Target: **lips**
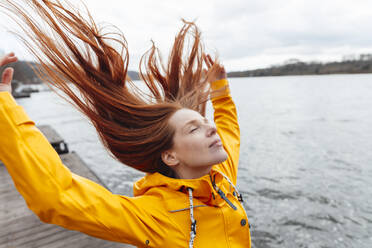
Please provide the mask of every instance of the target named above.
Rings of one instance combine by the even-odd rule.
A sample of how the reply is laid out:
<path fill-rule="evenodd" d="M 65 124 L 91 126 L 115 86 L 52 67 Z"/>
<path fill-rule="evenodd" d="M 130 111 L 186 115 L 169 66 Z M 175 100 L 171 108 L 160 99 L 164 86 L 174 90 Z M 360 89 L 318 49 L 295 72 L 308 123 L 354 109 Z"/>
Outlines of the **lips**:
<path fill-rule="evenodd" d="M 220 139 L 216 139 L 216 140 L 212 142 L 209 146 L 209 148 L 216 146 L 222 145 L 221 140 Z"/>

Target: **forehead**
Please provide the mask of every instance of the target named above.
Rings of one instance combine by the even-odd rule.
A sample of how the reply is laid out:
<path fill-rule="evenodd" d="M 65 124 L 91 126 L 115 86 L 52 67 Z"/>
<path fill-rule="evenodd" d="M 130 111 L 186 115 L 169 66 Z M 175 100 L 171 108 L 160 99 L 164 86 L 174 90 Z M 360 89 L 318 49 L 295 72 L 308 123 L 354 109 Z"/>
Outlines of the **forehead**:
<path fill-rule="evenodd" d="M 173 127 L 178 128 L 182 128 L 187 123 L 192 120 L 201 120 L 205 118 L 198 112 L 190 109 L 186 109 L 184 108 L 179 110 L 178 110 L 173 114 L 169 120 L 169 122 Z"/>

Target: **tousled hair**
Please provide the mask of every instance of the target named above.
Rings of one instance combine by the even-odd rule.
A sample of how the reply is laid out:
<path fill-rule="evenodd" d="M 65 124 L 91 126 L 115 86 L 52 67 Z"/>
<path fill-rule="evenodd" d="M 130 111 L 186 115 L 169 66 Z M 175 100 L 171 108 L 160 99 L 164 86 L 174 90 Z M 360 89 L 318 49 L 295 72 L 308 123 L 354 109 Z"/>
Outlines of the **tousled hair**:
<path fill-rule="evenodd" d="M 106 33 L 96 25 L 88 10 L 86 18 L 67 1 L 29 0 L 21 0 L 24 5 L 7 0 L 1 6 L 9 11 L 8 13 L 21 27 L 26 36 L 18 35 L 41 65 L 40 76 L 51 86 L 62 91 L 67 97 L 61 96 L 89 118 L 106 149 L 118 160 L 126 165 L 144 172 L 158 172 L 170 176 L 174 175 L 172 171 L 161 159 L 161 152 L 172 148 L 175 129 L 168 124 L 169 118 L 178 110 L 182 108 L 192 109 L 205 116 L 206 101 L 208 100 L 209 86 L 203 73 L 203 47 L 201 43 L 201 33 L 194 23 L 185 21 L 174 41 L 167 64 L 163 64 L 161 54 L 153 42 L 151 47 L 141 58 L 139 71 L 142 82 L 147 86 L 147 91 L 142 91 L 137 81 L 132 81 L 128 75 L 129 58 L 127 44 L 124 35 L 118 30 Z"/>

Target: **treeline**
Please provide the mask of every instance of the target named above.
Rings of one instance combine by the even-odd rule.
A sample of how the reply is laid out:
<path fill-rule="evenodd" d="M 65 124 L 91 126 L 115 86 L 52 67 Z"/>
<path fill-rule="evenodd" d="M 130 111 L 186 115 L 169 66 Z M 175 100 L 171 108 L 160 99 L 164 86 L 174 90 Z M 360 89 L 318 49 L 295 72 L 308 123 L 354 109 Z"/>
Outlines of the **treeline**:
<path fill-rule="evenodd" d="M 281 65 L 272 66 L 268 68 L 258 69 L 253 70 L 241 71 L 232 72 L 228 73 L 228 77 L 246 77 L 269 76 L 296 75 L 310 75 L 333 74 L 372 73 L 372 54 L 363 54 L 356 56 L 344 56 L 342 61 L 338 62 L 330 62 L 326 63 L 316 62 L 312 62 L 308 63 L 295 59 L 288 60 L 288 61 Z"/>
<path fill-rule="evenodd" d="M 333 74 L 341 74 L 364 73 L 372 73 L 372 54 L 363 54 L 359 55 L 352 55 L 344 56 L 342 61 L 338 62 L 330 62 L 326 63 L 316 62 L 303 62 L 297 59 L 291 59 L 280 65 L 275 65 L 268 68 L 241 71 L 229 72 L 227 77 L 247 77 L 270 76 L 295 75 L 310 75 Z M 18 81 L 24 84 L 37 84 L 42 82 L 36 72 L 40 65 L 38 63 L 26 61 L 19 61 L 10 65 L 10 66 L 14 68 L 14 80 Z M 139 80 L 140 78 L 138 72 L 134 71 L 128 71 L 129 77 L 133 80 Z M 0 68 L 0 74 L 2 71 L 6 68 Z"/>
<path fill-rule="evenodd" d="M 14 68 L 14 80 L 20 82 L 24 84 L 37 84 L 42 83 L 42 81 L 38 76 L 36 71 L 37 71 L 40 66 L 40 64 L 34 62 L 24 61 L 19 61 L 9 65 L 9 66 Z M 133 80 L 138 80 L 139 76 L 137 72 L 133 71 L 128 71 L 128 73 L 129 77 Z M 0 70 L 0 74 L 5 68 L 5 67 L 1 67 Z"/>

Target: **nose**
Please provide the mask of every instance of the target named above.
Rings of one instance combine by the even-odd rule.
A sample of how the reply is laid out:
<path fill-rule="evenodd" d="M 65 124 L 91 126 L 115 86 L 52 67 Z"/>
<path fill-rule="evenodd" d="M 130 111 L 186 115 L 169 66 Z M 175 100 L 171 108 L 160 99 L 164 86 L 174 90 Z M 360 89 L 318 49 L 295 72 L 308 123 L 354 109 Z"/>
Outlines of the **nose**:
<path fill-rule="evenodd" d="M 210 124 L 208 124 L 207 135 L 207 137 L 210 137 L 216 134 L 217 130 L 215 126 L 216 125 Z"/>

